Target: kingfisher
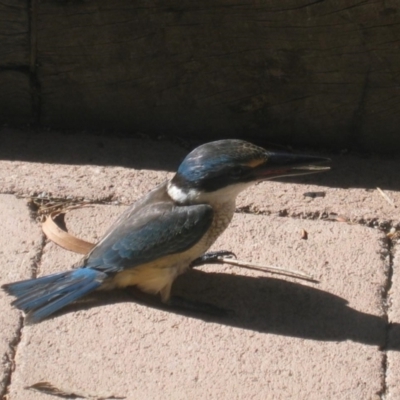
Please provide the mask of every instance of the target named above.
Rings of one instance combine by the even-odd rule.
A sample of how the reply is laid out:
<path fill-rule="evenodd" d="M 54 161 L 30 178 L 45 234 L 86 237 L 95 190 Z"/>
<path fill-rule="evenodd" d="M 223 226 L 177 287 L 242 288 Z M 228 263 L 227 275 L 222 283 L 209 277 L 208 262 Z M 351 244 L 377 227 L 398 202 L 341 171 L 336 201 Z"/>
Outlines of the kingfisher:
<path fill-rule="evenodd" d="M 11 303 L 26 314 L 28 321 L 35 322 L 41 321 L 67 305 L 96 290 L 107 290 L 134 286 L 146 294 L 159 295 L 162 302 L 169 305 L 204 311 L 217 311 L 218 307 L 171 296 L 171 288 L 175 279 L 191 267 L 205 263 L 231 252 L 221 251 L 205 253 L 228 226 L 235 212 L 235 205 L 238 194 L 253 184 L 262 181 L 280 177 L 300 175 L 323 171 L 329 168 L 323 166 L 329 159 L 315 156 L 269 151 L 243 140 L 225 139 L 200 145 L 185 157 L 172 179 L 161 184 L 129 207 L 112 225 L 91 251 L 73 269 L 37 278 L 2 285 L 5 291 L 17 298 Z"/>

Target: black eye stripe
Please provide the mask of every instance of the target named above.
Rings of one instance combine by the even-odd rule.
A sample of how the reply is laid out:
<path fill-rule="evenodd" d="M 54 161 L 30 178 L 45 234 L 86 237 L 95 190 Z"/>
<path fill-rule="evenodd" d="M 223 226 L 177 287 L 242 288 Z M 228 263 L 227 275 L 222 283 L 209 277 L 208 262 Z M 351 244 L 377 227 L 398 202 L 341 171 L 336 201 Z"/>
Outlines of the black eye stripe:
<path fill-rule="evenodd" d="M 205 174 L 204 176 L 194 180 L 188 179 L 182 174 L 178 172 L 171 182 L 181 188 L 195 188 L 206 192 L 210 192 L 218 190 L 230 184 L 234 184 L 241 181 L 246 182 L 251 180 L 251 175 L 252 167 L 244 165 L 233 165 L 225 164 L 220 168 L 210 172 L 209 174 Z"/>

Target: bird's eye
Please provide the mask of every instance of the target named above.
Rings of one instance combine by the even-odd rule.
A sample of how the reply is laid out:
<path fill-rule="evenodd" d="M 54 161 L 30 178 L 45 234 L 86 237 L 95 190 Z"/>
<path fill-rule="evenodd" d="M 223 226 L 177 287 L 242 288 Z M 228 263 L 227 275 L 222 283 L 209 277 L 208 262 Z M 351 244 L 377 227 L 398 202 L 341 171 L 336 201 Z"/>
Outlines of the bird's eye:
<path fill-rule="evenodd" d="M 229 173 L 230 177 L 234 179 L 238 179 L 242 176 L 243 170 L 243 168 L 238 166 L 232 168 Z"/>

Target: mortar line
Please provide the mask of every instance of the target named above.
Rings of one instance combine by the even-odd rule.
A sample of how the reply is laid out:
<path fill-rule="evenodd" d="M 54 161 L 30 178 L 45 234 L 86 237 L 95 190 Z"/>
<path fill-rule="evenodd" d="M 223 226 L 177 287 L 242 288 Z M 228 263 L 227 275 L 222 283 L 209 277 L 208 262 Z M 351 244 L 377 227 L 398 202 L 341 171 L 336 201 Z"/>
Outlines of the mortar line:
<path fill-rule="evenodd" d="M 325 211 L 311 211 L 307 213 L 298 213 L 290 212 L 290 210 L 285 209 L 277 211 L 254 211 L 248 206 L 241 206 L 236 209 L 235 213 L 239 214 L 243 214 L 265 216 L 272 216 L 296 219 L 301 220 L 330 222 L 365 226 L 372 229 L 378 229 L 387 234 L 391 228 L 400 228 L 400 223 L 394 225 L 393 222 L 376 218 L 366 219 L 361 218 L 345 221 L 339 221 L 330 216 L 340 217 L 340 215 L 335 213 L 329 213 Z"/>
<path fill-rule="evenodd" d="M 11 351 L 8 355 L 10 366 L 10 368 L 6 375 L 4 379 L 4 390 L 0 393 L 0 397 L 2 400 L 6 400 L 9 393 L 13 374 L 16 368 L 16 358 L 18 350 L 19 345 L 22 339 L 23 331 L 25 324 L 25 319 L 21 311 L 20 313 L 18 324 L 16 329 L 15 334 L 10 344 Z M 40 246 L 32 262 L 31 278 L 35 278 L 37 273 L 38 267 L 41 261 L 43 255 L 45 244 L 46 243 L 44 234 L 42 232 Z"/>
<path fill-rule="evenodd" d="M 378 229 L 387 234 L 391 228 L 400 229 L 400 223 L 394 224 L 393 221 L 383 220 L 376 218 L 362 219 L 364 218 L 352 219 L 348 219 L 348 221 L 344 221 L 335 220 L 335 217 L 340 218 L 340 214 L 334 212 L 320 211 L 318 210 L 305 213 L 301 212 L 296 213 L 288 209 L 283 209 L 276 211 L 265 210 L 261 211 L 251 209 L 251 205 L 236 207 L 235 214 L 246 214 L 251 215 L 284 217 L 289 218 L 302 220 L 332 222 L 356 225 L 359 225 L 374 229 Z M 85 205 L 100 205 L 123 206 L 129 206 L 136 202 L 137 200 L 126 202 L 120 202 L 116 196 L 116 198 L 111 194 L 101 198 L 94 199 L 79 197 L 81 196 L 65 196 L 59 197 L 55 196 L 56 200 L 61 200 L 81 202 L 85 202 Z M 8 191 L 0 194 L 11 194 L 15 195 L 19 198 L 30 198 L 33 196 L 31 195 L 16 193 L 15 191 Z M 42 199 L 46 200 L 46 196 Z"/>
<path fill-rule="evenodd" d="M 13 373 L 16 367 L 16 357 L 17 349 L 22 337 L 22 332 L 24 324 L 24 318 L 21 313 L 19 317 L 17 328 L 14 336 L 10 344 L 10 353 L 5 355 L 9 363 L 10 367 L 5 375 L 4 380 L 4 390 L 0 394 L 0 398 L 3 400 L 7 400 L 9 392 Z"/>
<path fill-rule="evenodd" d="M 384 311 L 386 322 L 387 323 L 385 333 L 385 341 L 384 345 L 381 350 L 382 352 L 382 367 L 383 371 L 382 384 L 382 388 L 379 394 L 381 399 L 386 399 L 389 393 L 388 389 L 387 380 L 388 366 L 389 368 L 388 357 L 389 344 L 390 338 L 390 334 L 392 327 L 389 322 L 390 300 L 390 291 L 392 287 L 393 282 L 394 252 L 394 244 L 392 239 L 388 238 L 387 241 L 387 246 L 389 258 L 389 263 L 387 273 L 387 277 L 383 288 L 382 299 L 382 307 Z"/>

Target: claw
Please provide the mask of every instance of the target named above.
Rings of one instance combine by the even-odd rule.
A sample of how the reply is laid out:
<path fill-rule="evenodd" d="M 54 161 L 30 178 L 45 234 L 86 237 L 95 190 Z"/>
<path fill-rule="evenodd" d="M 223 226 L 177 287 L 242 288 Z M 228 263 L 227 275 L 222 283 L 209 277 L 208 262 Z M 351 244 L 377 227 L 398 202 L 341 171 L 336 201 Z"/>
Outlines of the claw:
<path fill-rule="evenodd" d="M 192 268 L 206 264 L 218 263 L 222 262 L 223 258 L 226 258 L 237 259 L 236 254 L 230 251 L 223 250 L 219 251 L 207 252 L 200 257 L 193 261 L 191 265 Z"/>

